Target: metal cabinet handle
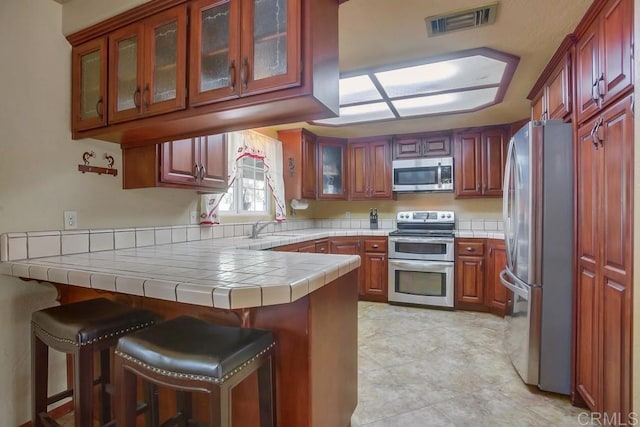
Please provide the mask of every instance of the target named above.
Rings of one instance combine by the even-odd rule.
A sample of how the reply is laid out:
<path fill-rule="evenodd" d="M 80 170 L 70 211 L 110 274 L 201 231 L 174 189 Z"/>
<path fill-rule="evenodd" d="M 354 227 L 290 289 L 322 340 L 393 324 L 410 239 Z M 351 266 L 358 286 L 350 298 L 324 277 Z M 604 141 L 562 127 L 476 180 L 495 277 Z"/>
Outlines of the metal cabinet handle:
<path fill-rule="evenodd" d="M 103 97 L 101 96 L 96 103 L 95 110 L 96 108 L 96 112 L 100 119 L 104 118 L 103 117 Z"/>
<path fill-rule="evenodd" d="M 139 86 L 138 86 L 135 91 L 133 95 L 133 98 L 134 104 L 137 110 L 140 111 L 141 107 L 140 100 L 141 91 Z"/>
<path fill-rule="evenodd" d="M 379 245 L 377 244 L 374 244 L 373 243 L 372 248 L 376 249 L 379 248 Z"/>
<path fill-rule="evenodd" d="M 204 165 L 202 164 L 200 164 L 200 181 L 203 181 L 205 177 L 206 173 L 206 169 Z"/>
<path fill-rule="evenodd" d="M 241 68 L 240 76 L 242 83 L 242 85 L 243 89 L 247 89 L 248 85 L 249 65 L 248 59 L 249 58 L 245 57 Z"/>
<path fill-rule="evenodd" d="M 321 252 L 325 252 L 325 248 L 323 247 L 318 250 Z"/>
<path fill-rule="evenodd" d="M 199 166 L 198 164 L 194 164 L 194 171 L 193 175 L 194 179 L 198 180 L 199 170 Z"/>
<path fill-rule="evenodd" d="M 603 147 L 603 139 L 605 138 L 600 138 L 600 133 L 599 135 L 600 128 L 603 123 L 603 119 L 601 116 L 596 123 L 591 131 L 591 135 L 592 143 L 596 151 L 599 147 Z"/>
<path fill-rule="evenodd" d="M 235 60 L 232 60 L 228 68 L 229 88 L 232 93 L 235 89 L 236 79 L 236 73 Z"/>
<path fill-rule="evenodd" d="M 597 92 L 600 99 L 603 99 L 604 97 L 604 86 L 601 91 L 601 86 L 604 82 L 604 73 L 601 73 L 601 74 L 598 80 L 596 81 L 597 85 Z"/>
<path fill-rule="evenodd" d="M 471 247 L 467 247 L 466 250 L 468 252 L 475 252 L 475 248 Z"/>
<path fill-rule="evenodd" d="M 150 88 L 148 82 L 145 86 L 143 93 L 143 99 L 144 105 L 146 109 L 149 107 L 150 103 Z"/>

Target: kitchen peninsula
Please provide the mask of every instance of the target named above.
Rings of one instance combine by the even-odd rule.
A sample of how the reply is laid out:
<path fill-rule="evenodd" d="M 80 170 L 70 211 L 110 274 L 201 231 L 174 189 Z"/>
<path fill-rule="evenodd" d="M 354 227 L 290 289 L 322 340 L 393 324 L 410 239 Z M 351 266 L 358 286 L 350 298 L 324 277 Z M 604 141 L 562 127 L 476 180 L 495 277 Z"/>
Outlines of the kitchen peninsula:
<path fill-rule="evenodd" d="M 348 255 L 325 255 L 255 250 L 306 240 L 327 233 L 305 233 L 301 235 L 269 236 L 254 240 L 241 237 L 187 241 L 187 236 L 199 227 L 164 227 L 171 234 L 169 242 L 184 241 L 177 243 L 157 244 L 158 229 L 141 229 L 64 232 L 10 233 L 2 235 L 0 273 L 28 279 L 55 283 L 61 304 L 102 296 L 154 311 L 166 318 L 187 314 L 216 323 L 270 329 L 276 336 L 276 384 L 277 426 L 347 426 L 357 403 L 357 281 L 360 257 Z M 241 384 L 234 390 L 233 425 L 256 425 L 257 407 L 246 406 L 255 399 L 242 397 L 256 392 L 254 378 Z M 110 241 L 112 249 L 69 254 L 70 249 L 85 239 L 93 251 Z M 126 236 L 133 237 L 128 248 L 114 249 L 122 246 Z"/>

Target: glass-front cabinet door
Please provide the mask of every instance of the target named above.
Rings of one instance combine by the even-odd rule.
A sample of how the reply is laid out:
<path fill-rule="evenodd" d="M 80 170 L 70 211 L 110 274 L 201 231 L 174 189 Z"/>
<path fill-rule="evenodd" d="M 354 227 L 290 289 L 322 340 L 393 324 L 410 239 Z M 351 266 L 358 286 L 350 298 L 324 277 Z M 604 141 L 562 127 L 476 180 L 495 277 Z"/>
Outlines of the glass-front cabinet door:
<path fill-rule="evenodd" d="M 187 8 L 183 5 L 158 14 L 140 23 L 134 24 L 116 31 L 109 36 L 110 43 L 109 48 L 110 57 L 109 86 L 110 122 L 119 122 L 148 115 L 161 113 L 186 108 L 186 48 Z"/>
<path fill-rule="evenodd" d="M 219 0 L 200 0 L 193 3 L 191 7 L 190 98 L 190 105 L 197 105 L 205 103 L 213 99 L 221 100 L 238 97 L 240 93 L 239 59 L 240 39 L 240 5 L 239 1 Z"/>
<path fill-rule="evenodd" d="M 347 193 L 346 185 L 345 160 L 346 144 L 338 140 L 331 138 L 319 138 L 318 142 L 319 164 L 319 172 L 320 179 L 318 199 L 346 199 Z"/>
<path fill-rule="evenodd" d="M 242 0 L 242 42 L 241 75 L 242 87 L 243 92 L 262 92 L 301 84 L 300 71 L 301 48 L 300 41 L 301 12 L 300 7 L 301 2 L 297 0 Z"/>
<path fill-rule="evenodd" d="M 301 54 L 300 37 L 301 13 L 299 0 L 198 0 L 191 5 L 190 78 L 190 105 L 199 105 L 247 95 L 301 85 L 300 66 Z"/>
<path fill-rule="evenodd" d="M 107 125 L 106 102 L 107 47 L 107 38 L 101 38 L 87 42 L 72 49 L 72 58 L 73 85 L 72 90 L 73 104 L 73 130 L 82 130 L 100 127 Z"/>

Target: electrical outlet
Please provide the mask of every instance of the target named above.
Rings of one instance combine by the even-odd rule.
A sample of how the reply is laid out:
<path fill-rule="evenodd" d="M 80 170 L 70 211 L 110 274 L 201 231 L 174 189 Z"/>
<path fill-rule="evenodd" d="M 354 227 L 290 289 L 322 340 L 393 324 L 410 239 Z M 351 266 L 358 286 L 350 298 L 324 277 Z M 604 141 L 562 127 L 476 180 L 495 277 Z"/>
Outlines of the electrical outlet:
<path fill-rule="evenodd" d="M 345 217 L 346 219 L 350 219 L 351 217 L 351 213 L 352 212 L 349 211 L 345 212 Z"/>
<path fill-rule="evenodd" d="M 190 211 L 190 224 L 198 224 L 199 222 L 198 216 L 198 212 L 196 211 Z"/>
<path fill-rule="evenodd" d="M 75 211 L 64 211 L 64 229 L 67 230 L 76 229 L 77 227 L 77 212 Z"/>

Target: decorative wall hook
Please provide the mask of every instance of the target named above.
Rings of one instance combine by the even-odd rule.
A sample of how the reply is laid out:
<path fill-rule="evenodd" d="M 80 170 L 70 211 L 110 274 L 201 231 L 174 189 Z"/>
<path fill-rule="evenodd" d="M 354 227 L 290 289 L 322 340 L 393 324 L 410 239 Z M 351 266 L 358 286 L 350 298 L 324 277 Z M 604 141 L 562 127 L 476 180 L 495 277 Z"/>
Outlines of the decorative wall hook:
<path fill-rule="evenodd" d="M 83 173 L 87 172 L 100 174 L 105 174 L 115 176 L 117 176 L 117 169 L 113 169 L 114 158 L 106 153 L 104 153 L 104 159 L 106 159 L 108 164 L 107 168 L 103 167 L 93 166 L 90 165 L 89 160 L 92 157 L 96 157 L 94 150 L 89 152 L 84 152 L 82 157 L 84 164 L 79 164 L 77 169 Z"/>
<path fill-rule="evenodd" d="M 289 157 L 288 160 L 288 170 L 291 176 L 293 176 L 295 173 L 295 161 L 293 157 Z"/>

